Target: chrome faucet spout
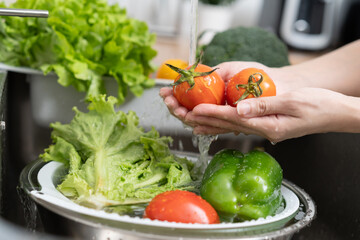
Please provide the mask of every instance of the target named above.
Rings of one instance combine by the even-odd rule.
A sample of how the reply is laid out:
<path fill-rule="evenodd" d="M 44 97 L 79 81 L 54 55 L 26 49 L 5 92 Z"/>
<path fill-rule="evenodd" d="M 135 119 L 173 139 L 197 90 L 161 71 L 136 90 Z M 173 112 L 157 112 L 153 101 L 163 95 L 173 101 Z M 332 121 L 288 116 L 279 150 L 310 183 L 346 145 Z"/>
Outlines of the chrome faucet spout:
<path fill-rule="evenodd" d="M 26 17 L 30 17 L 47 18 L 49 14 L 50 13 L 46 10 L 41 10 L 27 9 L 23 9 L 5 8 L 0 8 L 0 16 L 9 16 Z"/>

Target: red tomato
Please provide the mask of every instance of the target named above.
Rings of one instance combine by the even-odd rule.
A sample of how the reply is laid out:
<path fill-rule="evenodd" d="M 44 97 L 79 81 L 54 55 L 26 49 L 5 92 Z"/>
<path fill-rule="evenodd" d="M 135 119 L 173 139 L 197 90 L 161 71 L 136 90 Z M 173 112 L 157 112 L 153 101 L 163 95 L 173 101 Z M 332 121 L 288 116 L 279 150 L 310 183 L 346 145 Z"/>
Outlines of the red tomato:
<path fill-rule="evenodd" d="M 154 220 L 159 220 L 164 221 L 184 223 L 195 223 L 210 224 L 219 223 L 219 217 L 217 213 L 211 205 L 206 201 L 199 196 L 194 193 L 187 191 L 177 190 L 169 191 L 159 194 L 153 198 L 145 210 L 144 217 Z"/>
<path fill-rule="evenodd" d="M 175 79 L 173 86 L 173 94 L 180 104 L 187 108 L 188 110 L 192 110 L 196 105 L 203 103 L 207 103 L 221 105 L 225 104 L 225 84 L 221 77 L 211 67 L 201 64 L 196 63 L 195 65 L 191 66 L 186 69 L 179 69 L 171 68 L 181 74 Z"/>
<path fill-rule="evenodd" d="M 276 87 L 273 81 L 262 69 L 252 68 L 248 68 L 241 71 L 231 78 L 227 85 L 226 92 L 226 100 L 228 104 L 234 107 L 236 106 L 238 102 L 246 98 L 273 96 L 277 95 L 276 94 Z"/>

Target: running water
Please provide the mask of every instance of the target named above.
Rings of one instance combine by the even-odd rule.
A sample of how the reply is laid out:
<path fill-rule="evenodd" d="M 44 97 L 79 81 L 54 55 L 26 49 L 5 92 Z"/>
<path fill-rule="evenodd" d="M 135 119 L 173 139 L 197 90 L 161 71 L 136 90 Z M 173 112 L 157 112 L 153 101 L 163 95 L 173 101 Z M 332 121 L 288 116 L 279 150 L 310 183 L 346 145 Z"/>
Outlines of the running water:
<path fill-rule="evenodd" d="M 191 18 L 190 35 L 190 39 L 189 58 L 189 65 L 191 65 L 195 63 L 196 61 L 196 49 L 197 41 L 196 43 L 197 35 L 197 28 L 198 22 L 197 24 L 198 16 L 198 0 L 191 0 Z"/>
<path fill-rule="evenodd" d="M 194 176 L 202 176 L 205 171 L 206 167 L 207 167 L 210 160 L 208 154 L 209 149 L 212 142 L 216 140 L 218 138 L 217 134 L 216 136 L 206 135 L 193 135 L 192 139 L 193 143 L 193 145 L 198 147 L 200 155 L 196 162 L 192 172 Z"/>
<path fill-rule="evenodd" d="M 199 158 L 195 164 L 193 175 L 197 176 L 201 176 L 204 172 L 208 164 L 209 160 L 208 153 L 211 143 L 216 140 L 218 136 L 194 135 L 193 134 L 192 142 L 193 140 L 193 145 L 198 147 L 200 155 Z M 197 34 L 198 18 L 198 0 L 191 0 L 191 16 L 190 37 L 189 60 L 189 65 L 195 64 L 196 60 Z"/>

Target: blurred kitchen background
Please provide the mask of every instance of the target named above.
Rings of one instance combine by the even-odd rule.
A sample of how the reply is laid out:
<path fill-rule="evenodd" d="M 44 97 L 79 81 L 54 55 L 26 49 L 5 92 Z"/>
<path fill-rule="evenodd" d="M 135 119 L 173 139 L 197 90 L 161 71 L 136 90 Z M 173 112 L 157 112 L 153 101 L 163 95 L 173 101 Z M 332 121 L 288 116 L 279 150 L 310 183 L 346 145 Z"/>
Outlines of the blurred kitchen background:
<path fill-rule="evenodd" d="M 218 140 L 211 146 L 210 155 L 221 149 L 232 147 L 245 151 L 257 146 L 261 146 L 279 161 L 284 170 L 284 177 L 304 189 L 316 202 L 318 211 L 316 220 L 307 228 L 295 235 L 292 239 L 359 239 L 360 233 L 360 173 L 360 134 L 326 133 L 328 134 L 316 134 L 272 145 L 267 140 L 255 137 L 231 137 Z M 231 0 L 229 5 L 215 4 L 210 5 L 200 1 L 198 16 L 198 33 L 208 31 L 201 40 L 203 44 L 208 43 L 214 34 L 236 26 L 259 26 L 276 34 L 289 47 L 289 57 L 291 64 L 297 64 L 321 55 L 360 37 L 360 0 Z M 9 72 L 2 75 L 2 88 L 1 109 L 3 121 L 0 126 L 2 146 L 2 198 L 1 211 L 3 223 L 0 227 L 0 239 L 16 239 L 2 236 L 30 236 L 22 231 L 27 227 L 26 217 L 29 212 L 24 211 L 16 191 L 20 171 L 42 151 L 50 143 L 50 130 L 34 121 L 31 108 L 29 83 L 18 73 Z M 130 16 L 147 22 L 151 31 L 157 34 L 157 41 L 154 47 L 158 52 L 153 63 L 157 65 L 170 58 L 179 58 L 187 61 L 189 56 L 190 16 L 190 0 L 109 0 L 111 4 L 119 4 L 127 9 Z M 177 133 L 175 148 L 181 143 L 181 149 L 197 152 L 197 148 L 192 145 L 191 137 Z"/>
<path fill-rule="evenodd" d="M 359 0 L 233 0 L 229 1 L 213 0 L 200 0 L 198 10 L 198 34 L 208 31 L 199 43 L 205 44 L 209 42 L 214 34 L 238 26 L 259 26 L 278 35 L 289 47 L 291 51 L 289 56 L 292 63 L 297 63 L 319 55 L 329 50 L 340 46 L 356 39 L 360 36 L 359 23 Z M 191 21 L 190 16 L 190 0 L 110 0 L 111 4 L 117 2 L 128 10 L 129 15 L 147 22 L 151 30 L 159 34 L 158 42 L 165 50 L 159 52 L 156 60 L 161 61 L 171 57 L 187 59 L 187 52 Z"/>

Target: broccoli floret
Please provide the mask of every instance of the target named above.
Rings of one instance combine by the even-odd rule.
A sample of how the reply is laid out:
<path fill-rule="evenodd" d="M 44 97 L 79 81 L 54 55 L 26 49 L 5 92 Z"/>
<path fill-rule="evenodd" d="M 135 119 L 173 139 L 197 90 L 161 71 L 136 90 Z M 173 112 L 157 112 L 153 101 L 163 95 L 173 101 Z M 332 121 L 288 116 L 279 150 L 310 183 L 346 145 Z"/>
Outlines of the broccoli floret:
<path fill-rule="evenodd" d="M 287 47 L 276 35 L 258 27 L 238 27 L 236 28 L 230 29 L 223 32 L 217 33 L 209 44 L 202 47 L 203 52 L 202 63 L 210 66 L 214 66 L 222 62 L 231 61 L 255 61 L 270 67 L 279 67 L 289 65 L 288 55 L 288 51 Z"/>

